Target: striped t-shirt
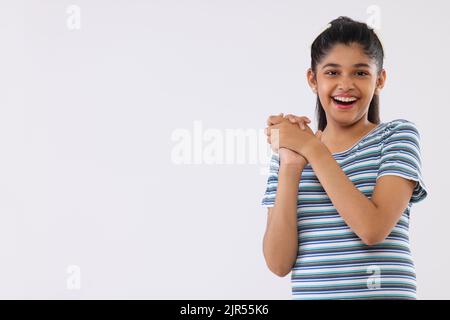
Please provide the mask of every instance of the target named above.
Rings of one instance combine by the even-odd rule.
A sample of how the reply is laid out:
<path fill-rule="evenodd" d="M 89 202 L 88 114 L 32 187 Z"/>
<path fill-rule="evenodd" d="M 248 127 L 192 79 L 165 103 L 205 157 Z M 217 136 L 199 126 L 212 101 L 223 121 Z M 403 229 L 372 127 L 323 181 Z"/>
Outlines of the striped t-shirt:
<path fill-rule="evenodd" d="M 409 203 L 395 227 L 384 241 L 376 245 L 368 246 L 353 232 L 336 210 L 312 169 L 311 165 L 307 164 L 302 171 L 298 194 L 297 209 L 297 218 L 299 245 L 296 261 L 291 273 L 292 299 L 416 299 L 416 275 L 409 242 L 409 222 L 411 205 L 420 201 L 428 195 L 421 173 L 420 136 L 415 124 L 407 120 L 398 119 L 385 123 L 381 123 L 349 149 L 332 154 L 334 158 L 351 181 L 362 193 L 371 198 L 377 179 L 385 175 L 395 175 L 418 182 L 415 187 Z M 277 190 L 279 163 L 279 154 L 273 154 L 270 163 L 267 187 L 261 203 L 266 207 L 273 207 Z"/>

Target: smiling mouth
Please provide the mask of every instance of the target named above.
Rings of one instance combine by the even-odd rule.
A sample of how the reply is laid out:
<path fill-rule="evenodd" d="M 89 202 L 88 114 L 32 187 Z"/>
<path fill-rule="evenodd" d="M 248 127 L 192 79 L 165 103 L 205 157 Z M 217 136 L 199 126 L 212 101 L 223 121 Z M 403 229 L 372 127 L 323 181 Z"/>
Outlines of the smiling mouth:
<path fill-rule="evenodd" d="M 355 97 L 353 97 L 350 99 L 340 99 L 335 97 L 331 97 L 334 104 L 337 108 L 342 109 L 349 109 L 353 107 L 354 105 L 359 99 Z"/>

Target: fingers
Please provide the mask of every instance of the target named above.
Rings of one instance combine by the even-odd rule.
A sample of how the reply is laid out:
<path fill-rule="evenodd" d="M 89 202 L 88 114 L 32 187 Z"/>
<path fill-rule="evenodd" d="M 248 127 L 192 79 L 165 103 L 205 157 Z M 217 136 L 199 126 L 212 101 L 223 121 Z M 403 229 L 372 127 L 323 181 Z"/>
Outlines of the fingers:
<path fill-rule="evenodd" d="M 267 142 L 271 144 L 270 140 L 271 134 L 269 127 L 280 123 L 286 118 L 292 123 L 298 123 L 299 127 L 303 130 L 307 129 L 306 128 L 306 124 L 312 123 L 311 122 L 311 121 L 308 117 L 304 116 L 296 116 L 292 114 L 288 114 L 284 116 L 282 112 L 278 115 L 272 115 L 268 117 L 267 122 L 268 127 L 264 128 L 264 132 L 267 137 Z"/>
<path fill-rule="evenodd" d="M 271 133 L 269 127 L 273 125 L 276 125 L 282 122 L 284 118 L 284 114 L 282 113 L 278 114 L 280 115 L 272 115 L 268 117 L 267 122 L 266 121 L 268 128 L 267 126 L 264 130 L 264 132 L 269 138 Z"/>
<path fill-rule="evenodd" d="M 284 117 L 287 118 L 292 122 L 304 121 L 305 122 L 309 123 L 312 121 L 306 116 L 298 116 L 290 114 L 288 114 Z"/>
<path fill-rule="evenodd" d="M 306 129 L 305 123 L 311 123 L 311 121 L 308 117 L 304 116 L 297 116 L 290 114 L 288 114 L 284 117 L 286 118 L 292 123 L 298 123 L 301 129 L 304 130 Z"/>
<path fill-rule="evenodd" d="M 283 113 L 278 114 L 280 115 L 272 115 L 268 117 L 267 121 L 267 125 L 270 126 L 282 122 L 283 118 Z"/>
<path fill-rule="evenodd" d="M 305 129 L 304 123 L 311 123 L 311 121 L 308 117 L 304 116 L 296 116 L 291 114 L 287 114 L 285 117 L 282 112 L 278 115 L 272 115 L 268 117 L 267 122 L 267 126 L 275 125 L 280 123 L 282 122 L 284 118 L 286 118 L 292 123 L 298 123 L 301 128 Z"/>
<path fill-rule="evenodd" d="M 267 128 L 264 130 L 270 134 L 267 134 L 267 143 L 270 144 L 272 151 L 274 151 L 276 153 L 278 152 L 279 138 L 279 129 L 271 129 Z"/>
<path fill-rule="evenodd" d="M 271 144 L 271 137 L 270 132 L 265 134 L 268 136 L 267 137 L 267 143 L 270 144 Z M 268 130 L 267 129 L 269 128 L 266 128 L 267 132 Z"/>
<path fill-rule="evenodd" d="M 266 127 L 264 130 L 265 135 L 269 137 L 271 136 L 272 130 L 275 130 L 272 128 L 271 130 L 270 127 Z"/>
<path fill-rule="evenodd" d="M 322 138 L 322 133 L 324 133 L 320 130 L 317 130 L 315 134 L 315 135 L 321 142 Z"/>
<path fill-rule="evenodd" d="M 283 121 L 283 113 L 278 114 L 280 115 L 272 115 L 267 119 L 267 123 L 268 127 L 267 127 L 263 130 L 267 137 L 267 143 L 271 144 L 271 133 L 269 127 L 280 123 Z M 271 149 L 275 151 L 273 148 Z"/>
<path fill-rule="evenodd" d="M 278 144 L 274 142 L 273 144 L 270 134 L 267 138 L 267 143 L 271 145 L 270 146 L 273 152 L 277 153 L 278 151 L 277 144 L 278 146 Z"/>
<path fill-rule="evenodd" d="M 288 114 L 284 117 L 287 118 L 291 123 L 295 123 L 296 121 L 296 116 L 292 115 L 293 114 Z"/>

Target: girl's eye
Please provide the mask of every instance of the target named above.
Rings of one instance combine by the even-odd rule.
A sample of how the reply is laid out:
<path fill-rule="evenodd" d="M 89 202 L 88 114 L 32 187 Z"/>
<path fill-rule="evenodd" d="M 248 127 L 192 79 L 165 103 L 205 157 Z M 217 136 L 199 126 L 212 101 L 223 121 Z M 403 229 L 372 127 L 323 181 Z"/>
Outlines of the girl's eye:
<path fill-rule="evenodd" d="M 338 73 L 339 72 L 330 70 L 325 72 L 326 75 L 334 76 L 338 74 Z M 359 76 L 366 76 L 370 74 L 364 71 L 358 71 L 355 73 Z"/>

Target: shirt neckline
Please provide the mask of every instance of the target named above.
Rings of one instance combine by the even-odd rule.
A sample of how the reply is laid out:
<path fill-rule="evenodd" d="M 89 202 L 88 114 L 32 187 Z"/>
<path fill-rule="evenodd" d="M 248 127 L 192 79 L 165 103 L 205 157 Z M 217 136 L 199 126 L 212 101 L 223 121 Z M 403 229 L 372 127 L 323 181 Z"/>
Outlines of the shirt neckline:
<path fill-rule="evenodd" d="M 365 139 L 371 135 L 373 133 L 379 128 L 386 123 L 382 122 L 375 127 L 361 138 L 354 144 L 352 146 L 345 150 L 344 151 L 332 153 L 333 156 L 338 155 L 340 155 L 348 152 L 352 150 L 358 145 Z"/>

